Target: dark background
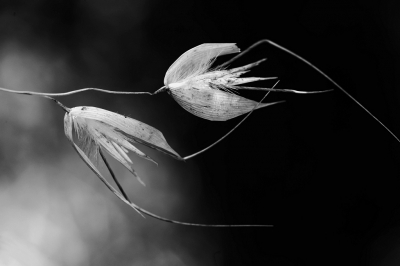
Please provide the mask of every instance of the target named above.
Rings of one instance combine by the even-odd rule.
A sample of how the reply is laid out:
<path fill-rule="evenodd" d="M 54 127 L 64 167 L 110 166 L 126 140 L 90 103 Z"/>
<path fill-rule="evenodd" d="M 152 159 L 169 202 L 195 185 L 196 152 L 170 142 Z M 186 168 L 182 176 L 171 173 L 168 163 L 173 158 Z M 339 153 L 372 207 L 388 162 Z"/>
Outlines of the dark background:
<path fill-rule="evenodd" d="M 234 64 L 238 66 L 267 57 L 267 61 L 252 71 L 254 76 L 279 76 L 279 87 L 306 91 L 333 89 L 330 93 L 310 95 L 271 93 L 265 101 L 287 100 L 283 103 L 256 111 L 231 135 L 209 151 L 184 163 L 147 148 L 139 147 L 159 162 L 159 167 L 131 156 L 147 186 L 142 188 L 119 163 L 112 163 L 132 199 L 143 208 L 175 220 L 213 224 L 273 224 L 274 228 L 194 228 L 167 224 L 148 218 L 144 219 L 113 196 L 79 159 L 64 136 L 61 110 L 51 102 L 40 98 L 0 93 L 0 168 L 1 176 L 0 262 L 15 260 L 22 265 L 337 265 L 397 265 L 400 261 L 400 215 L 399 174 L 400 144 L 351 99 L 311 68 L 297 59 L 267 44 L 263 44 Z M 154 91 L 161 87 L 166 70 L 183 52 L 202 43 L 235 42 L 243 50 L 258 40 L 267 38 L 299 54 L 324 71 L 397 135 L 400 135 L 399 92 L 400 20 L 400 4 L 395 1 L 175 1 L 104 1 L 35 1 L 1 1 L 0 9 L 0 86 L 11 89 L 47 92 L 62 92 L 88 87 L 122 91 Z M 182 156 L 187 156 L 211 144 L 237 124 L 241 117 L 225 122 L 210 122 L 194 116 L 184 110 L 166 92 L 155 96 L 114 95 L 95 92 L 86 92 L 58 99 L 68 106 L 94 106 L 127 115 L 153 126 L 162 131 L 171 146 Z M 241 92 L 242 96 L 258 101 L 264 95 L 259 92 Z M 273 86 L 270 80 L 256 85 Z"/>

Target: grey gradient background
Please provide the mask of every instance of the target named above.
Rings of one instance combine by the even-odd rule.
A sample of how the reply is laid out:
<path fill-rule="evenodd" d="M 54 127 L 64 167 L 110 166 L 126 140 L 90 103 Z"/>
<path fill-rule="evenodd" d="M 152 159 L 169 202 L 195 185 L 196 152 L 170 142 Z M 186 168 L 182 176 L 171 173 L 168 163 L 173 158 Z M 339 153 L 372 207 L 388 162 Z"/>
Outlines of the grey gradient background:
<path fill-rule="evenodd" d="M 61 266 L 114 265 L 397 265 L 400 261 L 400 212 L 399 173 L 400 145 L 378 124 L 339 90 L 325 94 L 314 95 L 270 94 L 266 101 L 286 100 L 285 103 L 254 112 L 246 122 L 228 138 L 208 152 L 184 163 L 145 147 L 139 147 L 159 163 L 158 168 L 150 162 L 131 156 L 137 170 L 148 186 L 142 187 L 118 162 L 112 161 L 112 166 L 132 200 L 141 207 L 165 217 L 188 222 L 230 224 L 275 224 L 274 228 L 231 229 L 193 228 L 168 224 L 149 218 L 144 219 L 117 199 L 82 162 L 63 135 L 63 111 L 51 101 L 37 97 L 0 93 L 0 265 Z M 58 1 L 0 1 L 0 86 L 11 89 L 47 92 L 62 92 L 88 87 L 126 91 L 154 91 L 161 87 L 166 69 L 186 50 L 205 42 L 235 42 L 243 49 L 262 38 L 268 38 L 298 53 L 326 72 L 398 135 L 400 131 L 399 101 L 400 5 L 395 1 L 200 1 L 121 0 Z M 166 93 L 155 96 L 129 96 L 87 92 L 58 99 L 67 106 L 95 106 L 133 117 L 162 131 L 171 146 L 183 157 L 208 146 L 239 122 L 240 118 L 221 123 L 202 120 L 186 112 Z M 254 75 L 280 77 L 279 87 L 303 90 L 323 90 L 335 87 L 303 63 L 265 43 L 236 64 L 249 63 L 264 57 L 269 59 L 253 71 Z M 242 92 L 243 96 L 256 100 L 263 96 L 258 92 Z M 264 86 L 272 86 L 273 82 L 263 82 Z"/>

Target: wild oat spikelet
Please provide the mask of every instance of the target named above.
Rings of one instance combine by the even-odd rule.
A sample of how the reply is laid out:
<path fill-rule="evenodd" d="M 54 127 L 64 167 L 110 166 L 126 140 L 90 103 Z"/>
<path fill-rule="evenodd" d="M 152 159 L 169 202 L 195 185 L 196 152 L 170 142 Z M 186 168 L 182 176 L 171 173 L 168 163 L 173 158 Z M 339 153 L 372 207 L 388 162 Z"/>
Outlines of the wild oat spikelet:
<path fill-rule="evenodd" d="M 99 148 L 103 148 L 114 158 L 122 164 L 144 185 L 143 181 L 139 177 L 135 170 L 131 167 L 132 163 L 131 159 L 127 156 L 128 150 L 143 158 L 156 163 L 155 161 L 131 144 L 132 143 L 139 143 L 168 154 L 176 159 L 183 160 L 168 144 L 163 135 L 160 131 L 146 124 L 131 118 L 99 108 L 93 107 L 75 107 L 65 114 L 64 121 L 64 127 L 66 135 L 80 155 L 85 155 L 84 160 L 87 161 L 88 157 L 97 155 Z M 76 131 L 78 139 L 83 143 L 83 151 L 74 143 L 72 127 Z"/>
<path fill-rule="evenodd" d="M 237 85 L 262 80 L 275 79 L 275 77 L 264 78 L 258 77 L 250 77 L 240 78 L 241 75 L 249 71 L 252 67 L 256 66 L 266 59 L 263 59 L 251 64 L 229 70 L 217 67 L 211 71 L 209 69 L 214 60 L 218 56 L 240 52 L 240 50 L 234 43 L 210 43 L 200 45 L 189 50 L 183 54 L 171 65 L 166 74 L 164 80 L 165 87 L 176 101 L 186 110 L 195 115 L 208 120 L 217 121 L 225 121 L 251 111 L 259 103 L 232 93 L 233 90 L 246 88 Z M 258 105 L 257 109 L 278 103 L 277 101 L 272 103 L 263 103 Z"/>

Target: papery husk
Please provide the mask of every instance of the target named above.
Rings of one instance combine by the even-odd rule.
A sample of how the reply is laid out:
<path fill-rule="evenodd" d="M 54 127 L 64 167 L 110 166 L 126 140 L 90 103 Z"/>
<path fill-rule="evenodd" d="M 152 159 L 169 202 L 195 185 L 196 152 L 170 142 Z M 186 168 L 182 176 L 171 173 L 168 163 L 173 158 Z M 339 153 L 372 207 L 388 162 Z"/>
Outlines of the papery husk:
<path fill-rule="evenodd" d="M 179 154 L 170 147 L 162 133 L 157 129 L 135 119 L 102 109 L 94 107 L 76 107 L 71 109 L 70 114 L 71 116 L 75 116 L 87 119 L 92 119 L 108 125 L 125 134 L 133 141 L 163 152 L 181 161 L 182 159 Z"/>
<path fill-rule="evenodd" d="M 213 121 L 225 121 L 249 112 L 258 104 L 258 102 L 244 98 L 236 94 L 212 88 L 205 84 L 201 88 L 189 86 L 183 86 L 169 89 L 169 92 L 176 101 L 187 111 L 201 118 Z M 275 104 L 280 102 L 274 102 L 270 103 L 261 103 L 257 108 L 257 109 Z"/>

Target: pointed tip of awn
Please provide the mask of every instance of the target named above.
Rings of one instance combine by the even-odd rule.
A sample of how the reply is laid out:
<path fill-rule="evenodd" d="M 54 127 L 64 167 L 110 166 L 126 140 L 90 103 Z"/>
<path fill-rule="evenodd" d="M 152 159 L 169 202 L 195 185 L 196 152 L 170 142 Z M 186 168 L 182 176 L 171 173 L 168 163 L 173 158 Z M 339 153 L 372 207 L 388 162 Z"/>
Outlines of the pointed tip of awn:
<path fill-rule="evenodd" d="M 285 100 L 281 100 L 283 101 L 272 102 L 270 103 L 264 103 L 258 104 L 260 105 L 256 108 L 259 109 L 265 107 L 266 107 L 277 104 L 285 102 Z"/>
<path fill-rule="evenodd" d="M 135 176 L 138 181 L 138 182 L 144 186 L 146 186 L 146 184 L 144 182 L 133 168 L 132 169 L 131 167 L 127 169 Z"/>
<path fill-rule="evenodd" d="M 146 185 L 142 179 L 138 176 L 136 176 L 136 177 L 140 184 L 141 184 L 146 187 Z"/>

